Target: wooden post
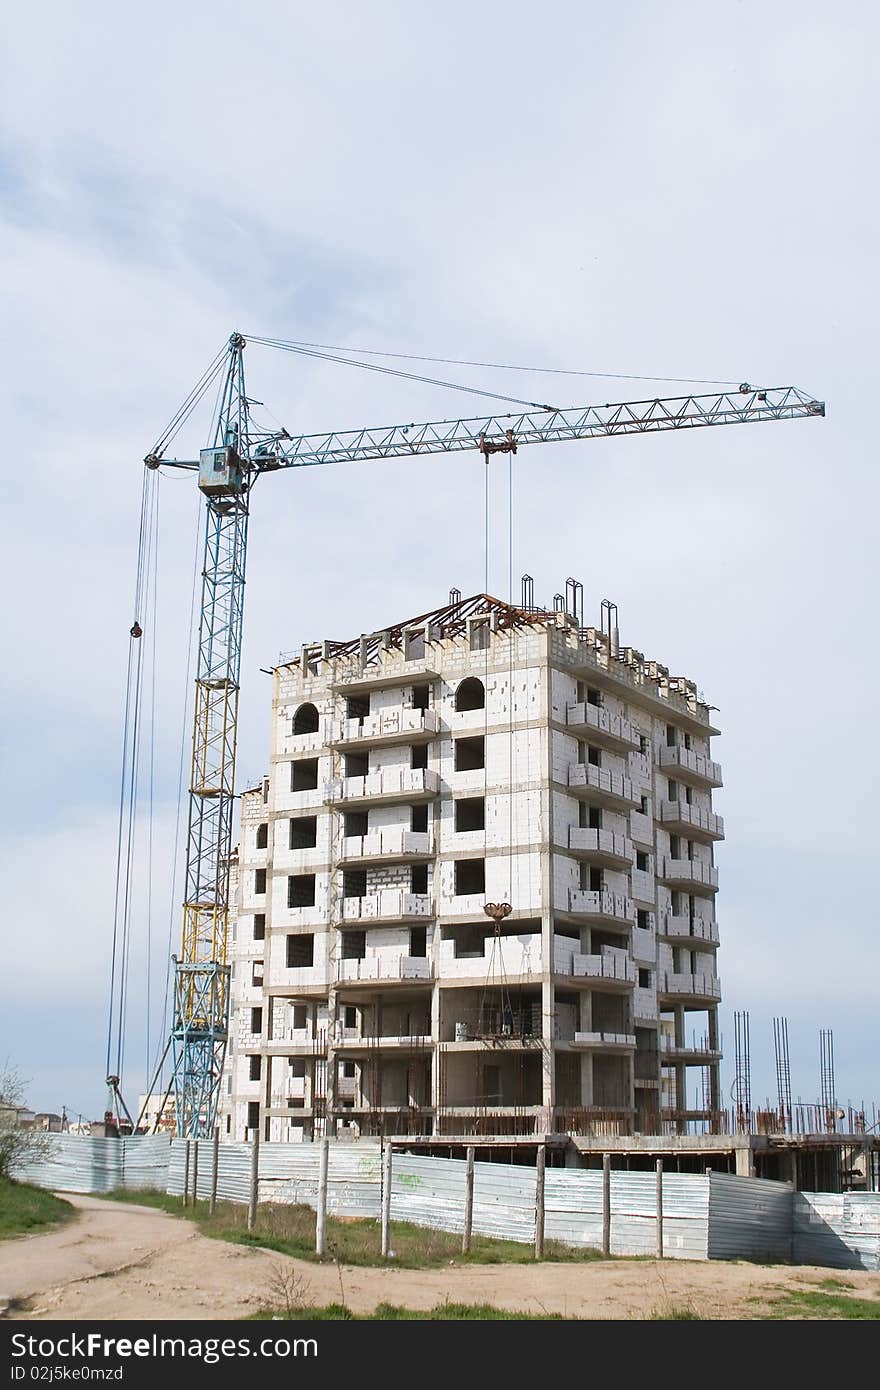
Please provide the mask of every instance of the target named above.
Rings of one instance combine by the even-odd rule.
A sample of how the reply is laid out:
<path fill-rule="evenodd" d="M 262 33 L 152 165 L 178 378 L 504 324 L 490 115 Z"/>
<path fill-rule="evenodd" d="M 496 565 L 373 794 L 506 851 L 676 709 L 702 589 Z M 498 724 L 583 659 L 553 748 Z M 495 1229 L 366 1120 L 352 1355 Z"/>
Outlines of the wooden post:
<path fill-rule="evenodd" d="M 656 1161 L 656 1192 L 657 1258 L 662 1259 L 664 1255 L 663 1210 L 663 1159 L 659 1157 Z"/>
<path fill-rule="evenodd" d="M 326 1217 L 329 1151 L 329 1138 L 324 1138 L 320 1141 L 316 1223 L 316 1254 L 322 1259 L 326 1250 Z"/>
<path fill-rule="evenodd" d="M 390 1250 L 390 1224 L 392 1169 L 392 1147 L 389 1142 L 385 1147 L 383 1173 L 383 1195 L 382 1214 L 381 1253 L 383 1258 L 388 1258 Z"/>
<path fill-rule="evenodd" d="M 213 1215 L 216 1208 L 218 1182 L 219 1164 L 219 1146 L 220 1130 L 219 1125 L 215 1127 L 213 1139 L 212 1166 L 211 1189 L 210 1193 L 209 1214 Z"/>
<path fill-rule="evenodd" d="M 462 1240 L 462 1254 L 470 1253 L 472 1234 L 474 1183 L 475 1146 L 468 1146 L 467 1151 L 465 1205 L 463 1235 Z"/>
<path fill-rule="evenodd" d="M 199 1153 L 199 1141 L 197 1138 L 193 1144 L 192 1184 L 192 1204 L 194 1209 L 196 1208 L 197 1200 Z"/>
<path fill-rule="evenodd" d="M 536 1209 L 534 1254 L 536 1259 L 541 1259 L 543 1255 L 545 1218 L 545 1187 L 546 1145 L 542 1143 L 537 1150 L 536 1171 Z"/>
<path fill-rule="evenodd" d="M 190 1162 L 190 1153 L 191 1141 L 186 1138 L 185 1145 L 184 1172 L 182 1202 L 183 1207 L 187 1207 L 188 1201 Z"/>
<path fill-rule="evenodd" d="M 602 1251 L 605 1256 L 610 1255 L 611 1215 L 611 1184 L 610 1180 L 611 1172 L 611 1153 L 604 1153 L 602 1173 L 603 1180 L 602 1191 L 602 1202 L 603 1206 L 602 1221 Z"/>
<path fill-rule="evenodd" d="M 247 1228 L 249 1232 L 255 1230 L 258 1200 L 259 1158 L 260 1132 L 258 1125 L 254 1131 L 254 1136 L 252 1150 L 250 1196 L 248 1209 Z"/>

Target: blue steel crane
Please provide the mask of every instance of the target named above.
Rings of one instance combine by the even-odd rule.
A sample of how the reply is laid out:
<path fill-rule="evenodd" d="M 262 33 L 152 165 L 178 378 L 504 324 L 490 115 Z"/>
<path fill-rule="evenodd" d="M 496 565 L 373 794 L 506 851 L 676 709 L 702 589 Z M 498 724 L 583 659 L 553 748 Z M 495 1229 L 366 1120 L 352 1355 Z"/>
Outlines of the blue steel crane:
<path fill-rule="evenodd" d="M 521 445 L 825 415 L 824 403 L 793 387 L 759 389 L 746 383 L 726 392 L 563 409 L 537 405 L 520 413 L 291 437 L 286 430 L 269 431 L 255 426 L 245 388 L 244 357 L 246 338 L 235 332 L 203 383 L 224 372 L 213 438 L 197 460 L 165 459 L 161 443 L 145 459 L 146 468 L 171 467 L 196 471 L 206 505 L 198 656 L 195 689 L 182 939 L 179 956 L 174 957 L 175 981 L 170 1039 L 177 1134 L 196 1139 L 214 1132 L 228 1034 L 230 970 L 227 955 L 237 725 L 248 522 L 251 492 L 259 476 L 281 469 L 468 450 L 515 453 Z M 260 338 L 271 347 L 288 345 Z"/>

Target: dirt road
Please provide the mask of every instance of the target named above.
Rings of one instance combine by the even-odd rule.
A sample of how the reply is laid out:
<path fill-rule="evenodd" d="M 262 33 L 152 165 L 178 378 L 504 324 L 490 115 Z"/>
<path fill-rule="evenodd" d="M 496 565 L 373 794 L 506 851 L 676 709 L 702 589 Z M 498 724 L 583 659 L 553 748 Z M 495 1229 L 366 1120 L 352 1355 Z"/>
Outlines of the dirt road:
<path fill-rule="evenodd" d="M 834 1272 L 818 1268 L 668 1261 L 615 1261 L 584 1264 L 465 1266 L 420 1271 L 320 1266 L 264 1251 L 236 1246 L 203 1237 L 191 1223 L 150 1208 L 69 1195 L 79 1217 L 55 1232 L 0 1243 L 0 1304 L 9 1301 L 8 1318 L 131 1319 L 158 1321 L 193 1318 L 238 1318 L 279 1301 L 279 1272 L 296 1275 L 300 1299 L 316 1304 L 345 1301 L 354 1311 L 370 1311 L 382 1300 L 418 1309 L 444 1302 L 490 1302 L 502 1308 L 586 1318 L 642 1318 L 685 1306 L 707 1318 L 750 1318 L 769 1300 L 789 1290 L 811 1288 Z M 865 1297 L 880 1297 L 880 1274 L 848 1271 L 839 1275 Z"/>

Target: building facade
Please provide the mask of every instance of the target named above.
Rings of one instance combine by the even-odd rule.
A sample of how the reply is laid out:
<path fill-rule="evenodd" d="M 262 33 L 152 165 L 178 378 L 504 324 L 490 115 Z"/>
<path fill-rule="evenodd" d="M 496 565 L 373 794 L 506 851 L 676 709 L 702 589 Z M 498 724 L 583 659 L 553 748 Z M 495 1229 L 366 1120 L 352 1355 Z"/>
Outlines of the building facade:
<path fill-rule="evenodd" d="M 722 774 L 710 755 L 710 713 L 694 684 L 618 643 L 609 605 L 603 631 L 563 611 L 509 606 L 484 595 L 462 601 L 454 591 L 448 606 L 353 642 L 310 644 L 273 671 L 271 764 L 261 785 L 243 793 L 232 955 L 232 1018 L 222 1103 L 223 1128 L 230 1137 L 296 1141 L 324 1135 L 495 1135 L 681 1133 L 712 1128 L 720 1107 L 715 843 L 724 833 L 711 801 Z"/>

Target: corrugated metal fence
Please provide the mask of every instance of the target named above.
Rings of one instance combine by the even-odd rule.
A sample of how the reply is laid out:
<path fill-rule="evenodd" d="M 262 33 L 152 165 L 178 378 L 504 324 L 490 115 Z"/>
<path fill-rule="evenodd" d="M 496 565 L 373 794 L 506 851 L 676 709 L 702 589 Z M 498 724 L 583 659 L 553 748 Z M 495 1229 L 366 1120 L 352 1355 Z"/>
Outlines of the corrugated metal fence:
<path fill-rule="evenodd" d="M 840 1268 L 880 1269 L 880 1194 L 796 1194 L 785 1184 L 714 1173 L 710 1175 L 663 1174 L 663 1244 L 666 1257 L 693 1259 L 761 1259 L 822 1264 Z M 50 1134 L 44 1154 L 20 1165 L 15 1176 L 55 1190 L 101 1194 L 119 1187 L 183 1193 L 187 1141 L 159 1136 L 113 1140 Z M 392 1166 L 391 1218 L 446 1231 L 463 1231 L 466 1165 L 464 1161 L 396 1153 Z M 529 1243 L 535 1239 L 536 1171 L 526 1166 L 477 1162 L 474 1171 L 473 1233 Z M 596 1170 L 548 1168 L 545 1180 L 545 1238 L 583 1247 L 602 1248 L 602 1173 Z M 331 1215 L 380 1217 L 382 1170 L 380 1143 L 364 1140 L 330 1144 L 327 1206 Z M 623 1255 L 653 1255 L 657 1250 L 656 1174 L 611 1172 L 611 1253 Z M 319 1144 L 261 1144 L 259 1190 L 261 1202 L 317 1205 Z M 250 1193 L 252 1146 L 242 1143 L 223 1143 L 219 1149 L 217 1195 L 221 1199 L 245 1204 Z M 212 1179 L 212 1143 L 199 1144 L 198 1196 L 208 1198 Z"/>
<path fill-rule="evenodd" d="M 708 1225 L 708 1258 L 713 1259 L 742 1259 L 744 1250 L 748 1251 L 747 1258 L 783 1262 L 791 1261 L 792 1255 L 793 1190 L 788 1184 L 712 1172 L 709 1176 Z"/>
<path fill-rule="evenodd" d="M 124 1140 L 49 1134 L 41 1137 L 41 1150 L 17 1165 L 15 1175 L 18 1179 L 60 1191 L 100 1194 L 119 1188 L 165 1190 L 168 1178 L 171 1141 L 163 1136 L 146 1136 Z"/>
<path fill-rule="evenodd" d="M 395 1155 L 392 1177 L 392 1218 L 457 1233 L 464 1229 L 466 1163 L 462 1160 Z M 534 1168 L 477 1161 L 474 1167 L 473 1234 L 532 1243 L 535 1233 L 536 1179 Z M 602 1176 L 601 1171 L 555 1168 L 545 1171 L 545 1238 L 580 1247 L 601 1248 L 603 1219 Z M 626 1255 L 657 1253 L 656 1182 L 654 1173 L 611 1172 L 611 1253 Z M 664 1252 L 671 1257 L 707 1259 L 707 1221 L 708 1187 L 706 1177 L 670 1174 L 663 1177 Z"/>
<path fill-rule="evenodd" d="M 795 1263 L 810 1263 L 844 1269 L 859 1268 L 880 1271 L 880 1194 L 866 1193 L 829 1194 L 796 1193 L 793 1204 L 793 1243 L 792 1257 Z"/>

